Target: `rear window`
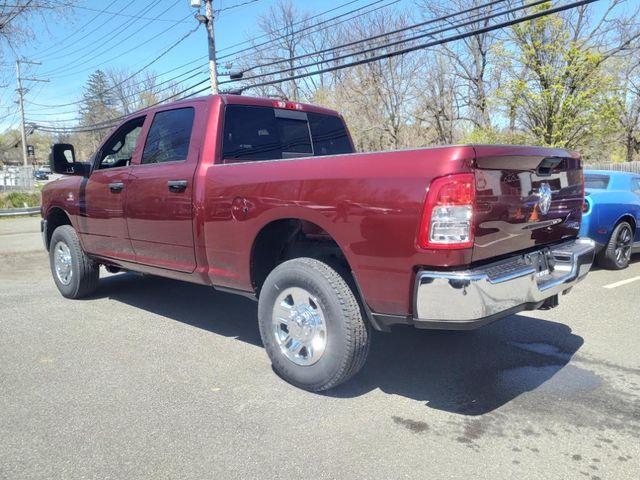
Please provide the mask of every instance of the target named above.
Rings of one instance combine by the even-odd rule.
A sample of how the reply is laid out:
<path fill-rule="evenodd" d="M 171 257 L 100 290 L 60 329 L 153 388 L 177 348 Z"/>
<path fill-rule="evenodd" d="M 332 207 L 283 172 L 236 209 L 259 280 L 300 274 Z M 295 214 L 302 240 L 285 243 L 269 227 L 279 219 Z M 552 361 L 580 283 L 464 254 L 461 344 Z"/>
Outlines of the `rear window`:
<path fill-rule="evenodd" d="M 308 113 L 308 117 L 315 155 L 328 155 L 344 153 L 352 153 L 353 150 L 343 122 L 340 118 L 333 116 L 312 113 Z"/>
<path fill-rule="evenodd" d="M 585 174 L 585 188 L 590 189 L 607 189 L 609 184 L 610 178 L 608 175 L 596 174 Z"/>
<path fill-rule="evenodd" d="M 266 107 L 238 105 L 228 105 L 225 111 L 223 150 L 223 158 L 226 163 L 242 161 L 252 161 L 352 153 L 352 148 L 343 121 L 338 117 L 327 115 Z"/>

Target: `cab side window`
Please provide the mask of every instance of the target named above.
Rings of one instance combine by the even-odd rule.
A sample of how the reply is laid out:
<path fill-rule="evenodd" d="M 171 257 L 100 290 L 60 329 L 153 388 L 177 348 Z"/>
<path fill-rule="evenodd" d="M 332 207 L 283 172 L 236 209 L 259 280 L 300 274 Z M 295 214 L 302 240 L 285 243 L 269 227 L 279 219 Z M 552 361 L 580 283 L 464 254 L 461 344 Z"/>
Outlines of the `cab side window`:
<path fill-rule="evenodd" d="M 187 159 L 195 112 L 193 107 L 182 108 L 158 112 L 155 115 L 148 134 L 141 161 L 142 164 L 183 161 Z"/>
<path fill-rule="evenodd" d="M 136 147 L 137 140 L 142 129 L 145 117 L 143 116 L 132 120 L 126 123 L 115 132 L 105 143 L 99 153 L 97 169 L 114 168 L 128 166 L 131 162 L 132 157 Z"/>

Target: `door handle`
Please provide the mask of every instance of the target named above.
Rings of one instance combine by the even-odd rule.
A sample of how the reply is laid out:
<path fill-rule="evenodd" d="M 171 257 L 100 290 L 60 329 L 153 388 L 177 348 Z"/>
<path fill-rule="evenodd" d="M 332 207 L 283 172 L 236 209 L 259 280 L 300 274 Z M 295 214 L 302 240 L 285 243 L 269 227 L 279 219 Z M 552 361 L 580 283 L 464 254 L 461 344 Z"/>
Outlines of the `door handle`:
<path fill-rule="evenodd" d="M 124 183 L 122 182 L 114 182 L 108 184 L 109 188 L 112 191 L 110 192 L 116 193 L 120 192 L 124 187 Z"/>
<path fill-rule="evenodd" d="M 183 192 L 187 189 L 188 181 L 186 180 L 171 180 L 167 182 L 167 183 L 169 190 L 173 192 Z"/>

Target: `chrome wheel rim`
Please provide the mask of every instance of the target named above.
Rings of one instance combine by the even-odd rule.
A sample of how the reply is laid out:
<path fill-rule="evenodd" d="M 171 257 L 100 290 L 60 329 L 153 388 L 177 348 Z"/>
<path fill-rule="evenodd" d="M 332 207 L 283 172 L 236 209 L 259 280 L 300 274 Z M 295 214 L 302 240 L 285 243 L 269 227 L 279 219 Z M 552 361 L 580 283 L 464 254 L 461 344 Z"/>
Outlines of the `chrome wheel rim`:
<path fill-rule="evenodd" d="M 64 285 L 69 285 L 71 282 L 73 273 L 71 252 L 67 244 L 63 242 L 58 242 L 54 248 L 54 266 L 56 275 L 59 281 Z"/>
<path fill-rule="evenodd" d="M 284 356 L 297 365 L 304 366 L 309 366 L 319 361 L 325 351 L 327 340 L 327 333 L 325 317 L 324 313 L 317 298 L 301 287 L 291 287 L 282 291 L 277 298 L 273 309 L 272 320 L 273 331 L 276 342 Z"/>
<path fill-rule="evenodd" d="M 618 264 L 622 264 L 630 258 L 632 244 L 633 242 L 633 237 L 630 227 L 624 226 L 618 233 L 618 235 L 616 239 L 615 254 L 616 261 Z"/>

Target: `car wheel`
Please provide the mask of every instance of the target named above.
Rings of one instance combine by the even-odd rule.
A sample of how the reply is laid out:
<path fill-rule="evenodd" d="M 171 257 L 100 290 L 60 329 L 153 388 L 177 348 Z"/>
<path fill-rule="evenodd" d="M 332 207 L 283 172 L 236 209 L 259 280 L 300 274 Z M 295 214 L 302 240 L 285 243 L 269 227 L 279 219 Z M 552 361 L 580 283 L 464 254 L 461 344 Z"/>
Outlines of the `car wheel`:
<path fill-rule="evenodd" d="M 280 264 L 268 276 L 260 292 L 258 312 L 260 332 L 263 343 L 275 371 L 288 382 L 306 390 L 319 391 L 330 389 L 349 379 L 359 371 L 365 362 L 370 345 L 370 327 L 363 317 L 356 297 L 341 275 L 327 264 L 311 258 L 297 258 Z"/>
<path fill-rule="evenodd" d="M 614 229 L 605 247 L 598 256 L 598 263 L 601 267 L 618 270 L 626 268 L 629 263 L 631 255 L 631 251 L 634 237 L 631 225 L 627 221 L 622 221 Z"/>
<path fill-rule="evenodd" d="M 82 249 L 76 231 L 70 225 L 64 225 L 55 229 L 51 237 L 49 253 L 51 269 L 56 286 L 64 297 L 76 299 L 90 295 L 97 289 L 99 278 L 99 265 L 87 256 Z"/>

